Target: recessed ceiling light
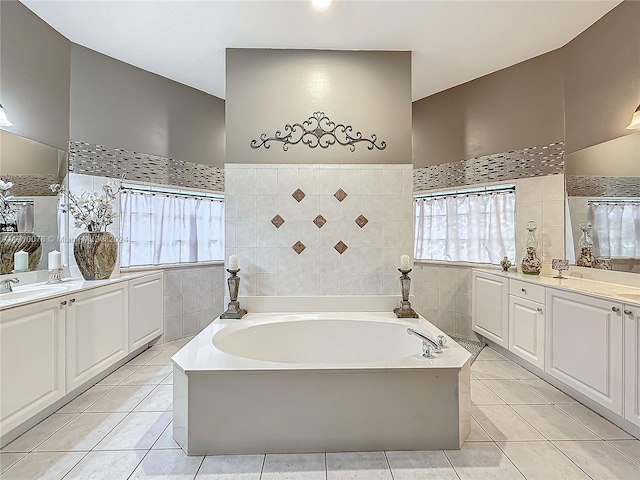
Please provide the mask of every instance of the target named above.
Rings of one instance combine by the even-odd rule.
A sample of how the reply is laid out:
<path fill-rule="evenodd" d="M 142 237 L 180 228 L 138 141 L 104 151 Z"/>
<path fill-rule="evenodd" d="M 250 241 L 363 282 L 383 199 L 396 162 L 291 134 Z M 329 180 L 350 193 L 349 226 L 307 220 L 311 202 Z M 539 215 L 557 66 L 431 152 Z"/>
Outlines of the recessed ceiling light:
<path fill-rule="evenodd" d="M 318 10 L 326 10 L 332 5 L 334 0 L 312 0 L 312 5 Z"/>

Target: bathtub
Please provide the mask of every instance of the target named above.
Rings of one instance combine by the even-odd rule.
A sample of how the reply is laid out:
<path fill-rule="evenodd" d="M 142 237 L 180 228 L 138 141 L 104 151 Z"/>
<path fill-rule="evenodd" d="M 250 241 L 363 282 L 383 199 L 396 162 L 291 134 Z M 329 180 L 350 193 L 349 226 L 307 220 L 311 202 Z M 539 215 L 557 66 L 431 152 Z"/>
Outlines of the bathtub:
<path fill-rule="evenodd" d="M 174 355 L 174 438 L 188 455 L 200 455 L 350 451 L 459 449 L 470 431 L 469 353 L 449 338 L 449 347 L 432 359 L 423 358 L 421 340 L 407 333 L 408 326 L 434 336 L 443 333 L 425 319 L 398 320 L 392 312 L 344 312 L 302 313 L 250 313 L 241 320 L 216 320 Z"/>

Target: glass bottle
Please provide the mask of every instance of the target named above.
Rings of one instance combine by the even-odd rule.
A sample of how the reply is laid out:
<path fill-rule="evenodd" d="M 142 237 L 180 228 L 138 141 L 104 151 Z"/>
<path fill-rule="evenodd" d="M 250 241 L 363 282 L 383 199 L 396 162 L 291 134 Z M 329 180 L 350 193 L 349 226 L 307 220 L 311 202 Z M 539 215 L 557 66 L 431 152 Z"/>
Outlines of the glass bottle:
<path fill-rule="evenodd" d="M 537 227 L 537 223 L 531 221 L 526 224 L 526 226 L 528 233 L 525 244 L 526 248 L 526 254 L 521 263 L 522 273 L 527 274 L 536 275 L 540 274 L 541 268 L 541 262 L 537 254 L 538 246 L 538 242 L 535 234 Z"/>
<path fill-rule="evenodd" d="M 590 235 L 592 224 L 588 221 L 579 223 L 579 227 L 582 231 L 582 235 L 578 243 L 579 249 L 579 256 L 576 262 L 576 266 L 587 267 L 594 267 L 593 246 L 593 241 Z"/>

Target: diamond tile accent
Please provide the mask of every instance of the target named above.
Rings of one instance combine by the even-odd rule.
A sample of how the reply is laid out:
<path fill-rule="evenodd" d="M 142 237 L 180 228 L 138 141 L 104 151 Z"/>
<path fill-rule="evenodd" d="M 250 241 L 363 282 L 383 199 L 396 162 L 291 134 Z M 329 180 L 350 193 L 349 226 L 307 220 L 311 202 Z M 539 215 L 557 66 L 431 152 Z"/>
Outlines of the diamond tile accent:
<path fill-rule="evenodd" d="M 339 190 L 335 192 L 334 196 L 337 200 L 341 202 L 347 197 L 347 193 L 343 190 L 340 188 Z"/>
<path fill-rule="evenodd" d="M 339 254 L 343 254 L 347 249 L 348 247 L 344 242 L 340 241 L 334 246 L 334 248 Z"/>
<path fill-rule="evenodd" d="M 301 241 L 297 241 L 292 247 L 297 254 L 301 254 L 306 248 L 306 247 Z"/>
<path fill-rule="evenodd" d="M 368 219 L 362 215 L 360 215 L 355 221 L 356 224 L 361 228 L 362 228 L 368 223 Z"/>
<path fill-rule="evenodd" d="M 325 218 L 321 215 L 318 215 L 313 221 L 313 222 L 318 228 L 322 228 L 323 225 L 327 222 Z"/>
<path fill-rule="evenodd" d="M 298 202 L 299 202 L 305 197 L 305 193 L 300 189 L 298 188 L 292 195 L 294 199 Z"/>
<path fill-rule="evenodd" d="M 276 228 L 280 228 L 285 221 L 280 215 L 277 215 L 272 218 L 271 222 Z"/>

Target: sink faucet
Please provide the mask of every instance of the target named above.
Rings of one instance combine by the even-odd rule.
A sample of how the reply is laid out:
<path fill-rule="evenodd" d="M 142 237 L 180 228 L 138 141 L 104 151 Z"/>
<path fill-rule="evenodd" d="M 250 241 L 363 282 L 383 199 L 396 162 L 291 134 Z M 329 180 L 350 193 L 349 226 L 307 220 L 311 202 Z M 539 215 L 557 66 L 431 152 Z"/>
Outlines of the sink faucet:
<path fill-rule="evenodd" d="M 11 285 L 11 283 L 19 283 L 19 278 L 15 277 L 17 278 L 11 278 L 3 280 L 0 281 L 0 294 L 7 293 L 9 293 L 13 291 Z"/>
<path fill-rule="evenodd" d="M 442 353 L 442 349 L 447 347 L 446 343 L 446 339 L 443 335 L 439 335 L 434 339 L 426 333 L 420 332 L 412 328 L 407 328 L 407 333 L 416 336 L 422 340 L 423 352 L 423 356 L 426 358 L 435 358 L 432 352 L 438 353 Z"/>

